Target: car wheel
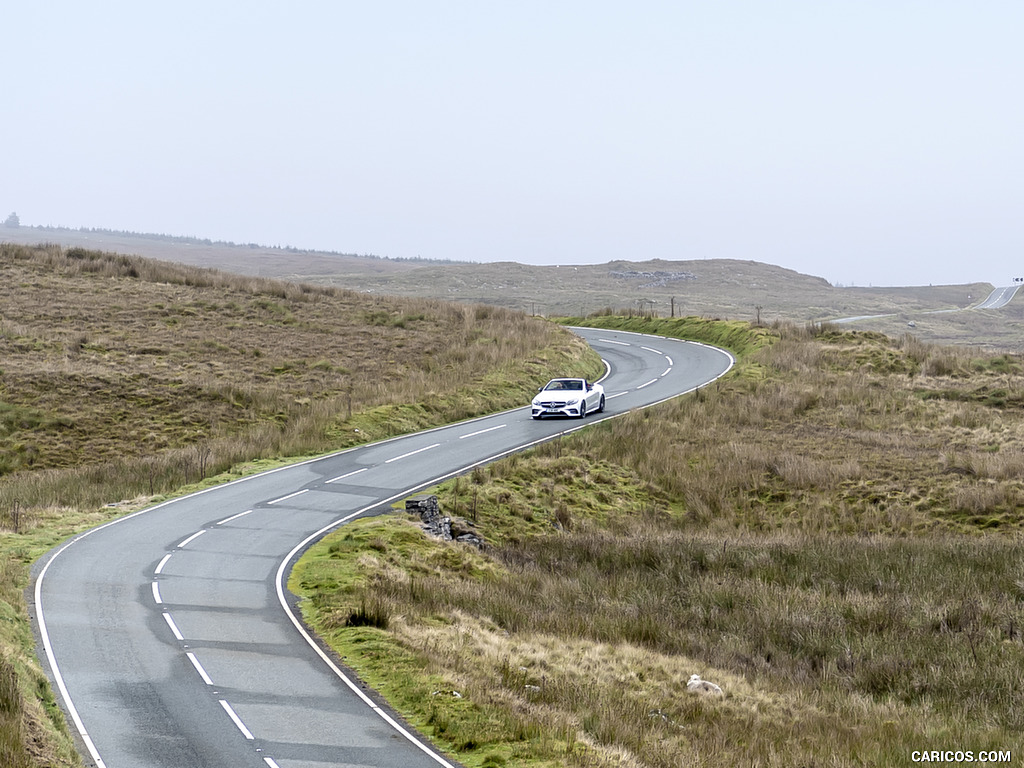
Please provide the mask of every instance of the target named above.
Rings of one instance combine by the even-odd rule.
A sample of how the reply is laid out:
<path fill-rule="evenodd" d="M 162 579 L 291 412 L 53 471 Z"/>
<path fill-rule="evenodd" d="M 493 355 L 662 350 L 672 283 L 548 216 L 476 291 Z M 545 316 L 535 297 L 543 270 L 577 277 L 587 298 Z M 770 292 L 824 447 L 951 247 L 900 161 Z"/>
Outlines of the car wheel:
<path fill-rule="evenodd" d="M 600 399 L 599 406 L 597 410 L 598 413 L 603 413 L 605 410 L 605 397 L 603 394 Z"/>

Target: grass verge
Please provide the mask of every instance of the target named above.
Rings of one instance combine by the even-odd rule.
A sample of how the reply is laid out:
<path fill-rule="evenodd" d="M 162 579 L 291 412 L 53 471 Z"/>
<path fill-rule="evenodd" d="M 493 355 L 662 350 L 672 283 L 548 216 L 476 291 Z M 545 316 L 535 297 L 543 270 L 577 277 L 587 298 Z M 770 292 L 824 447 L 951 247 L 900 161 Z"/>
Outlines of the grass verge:
<path fill-rule="evenodd" d="M 405 516 L 359 521 L 318 543 L 296 567 L 291 582 L 310 621 L 362 677 L 386 694 L 401 712 L 467 765 L 679 766 L 914 765 L 913 751 L 944 748 L 1009 753 L 1020 746 L 1024 656 L 1024 594 L 1019 547 L 1024 505 L 1021 451 L 1024 417 L 1014 395 L 1024 382 L 1020 360 L 829 328 L 778 325 L 769 330 L 770 344 L 749 344 L 741 364 L 760 375 L 733 375 L 713 389 L 605 423 L 450 481 L 437 489 L 443 508 L 485 537 L 485 551 L 431 541 Z M 723 686 L 722 698 L 689 694 L 684 683 L 694 672 Z"/>

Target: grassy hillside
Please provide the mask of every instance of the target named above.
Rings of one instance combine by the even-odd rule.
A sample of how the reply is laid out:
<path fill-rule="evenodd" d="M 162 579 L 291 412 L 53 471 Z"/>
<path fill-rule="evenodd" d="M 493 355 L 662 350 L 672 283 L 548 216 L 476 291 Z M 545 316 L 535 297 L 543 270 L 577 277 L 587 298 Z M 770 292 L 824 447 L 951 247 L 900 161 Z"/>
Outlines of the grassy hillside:
<path fill-rule="evenodd" d="M 538 312 L 573 312 L 578 301 L 661 309 L 650 291 L 676 297 L 676 319 L 594 317 L 581 322 L 684 335 L 732 347 L 744 360 L 733 376 L 709 389 L 474 472 L 439 489 L 447 509 L 473 523 L 489 543 L 484 553 L 433 544 L 400 517 L 356 523 L 314 550 L 292 579 L 326 638 L 414 721 L 472 765 L 910 765 L 909 744 L 1008 749 L 1020 733 L 1023 604 L 1018 548 L 1022 501 L 1021 363 L 1018 357 L 930 345 L 895 318 L 892 337 L 804 322 L 816 317 L 962 305 L 986 286 L 868 291 L 856 300 L 820 280 L 752 262 L 689 262 L 696 276 L 651 286 L 640 272 L 687 269 L 679 263 L 532 271 L 519 265 L 427 266 L 383 264 L 392 276 L 372 289 L 404 290 L 401 274 L 454 296 L 514 297 Z M 357 293 L 338 287 L 279 282 L 78 249 L 0 247 L 0 497 L 0 766 L 74 765 L 77 761 L 35 660 L 21 594 L 32 560 L 71 532 L 213 476 L 231 477 L 281 457 L 313 453 L 526 401 L 533 380 L 570 370 L 593 376 L 601 364 L 558 328 L 499 308 Z M 1005 341 L 1021 326 L 1011 309 L 948 315 L 954 337 L 978 343 L 976 317 Z M 723 685 L 724 699 L 688 698 L 681 689 L 694 671 Z M 551 291 L 552 305 L 540 307 L 533 289 Z M 776 322 L 805 303 L 799 323 Z M 768 327 L 748 327 L 757 312 Z"/>
<path fill-rule="evenodd" d="M 591 378 L 604 369 L 599 359 L 579 339 L 546 322 L 496 308 L 369 296 L 332 288 L 273 281 L 95 251 L 0 244 L 0 492 L 0 766 L 74 765 L 77 761 L 44 678 L 35 661 L 23 597 L 31 561 L 69 534 L 197 483 L 238 476 L 263 464 L 435 425 L 527 402 L 538 383 L 571 370 Z"/>
<path fill-rule="evenodd" d="M 490 304 L 548 316 L 585 315 L 607 309 L 651 312 L 662 317 L 691 315 L 757 322 L 791 321 L 800 324 L 861 315 L 894 315 L 888 318 L 858 321 L 854 327 L 900 337 L 914 320 L 916 336 L 929 343 L 968 345 L 1018 352 L 1024 347 L 1024 297 L 1003 310 L 939 313 L 933 312 L 967 307 L 985 298 L 994 286 L 982 283 L 954 286 L 929 285 L 927 271 L 921 271 L 924 285 L 907 287 L 839 287 L 817 277 L 750 260 L 682 259 L 675 261 L 648 261 L 640 254 L 609 264 L 548 267 L 509 263 L 475 264 L 405 261 L 233 244 L 138 234 L 21 227 L 0 229 L 0 242 L 34 243 L 46 240 L 72 246 L 140 254 L 190 265 L 214 266 L 241 274 L 282 278 L 373 293 Z"/>
<path fill-rule="evenodd" d="M 161 235 L 96 229 L 38 226 L 21 226 L 16 228 L 0 226 L 0 243 L 30 246 L 45 244 L 58 245 L 66 249 L 77 248 L 129 256 L 138 256 L 196 267 L 212 267 L 238 275 L 305 281 L 311 276 L 325 274 L 341 277 L 347 274 L 370 275 L 386 275 L 414 269 L 421 264 L 415 260 L 398 260 L 353 254 L 331 253 L 297 249 L 289 246 L 266 246 L 255 244 L 239 244 L 185 236 Z"/>
<path fill-rule="evenodd" d="M 306 615 L 355 668 L 468 766 L 561 766 L 911 766 L 913 749 L 1017 750 L 1024 721 L 1024 592 L 1019 545 L 1024 523 L 1024 367 L 1020 358 L 926 345 L 915 339 L 783 324 L 743 336 L 733 324 L 596 318 L 593 323 L 730 340 L 742 360 L 733 374 L 699 393 L 584 430 L 572 437 L 502 461 L 438 488 L 443 508 L 485 537 L 485 551 L 433 542 L 402 514 L 349 525 L 312 549 L 293 574 L 292 589 L 306 593 Z M 684 683 L 694 673 L 723 686 L 723 698 L 687 694 Z"/>

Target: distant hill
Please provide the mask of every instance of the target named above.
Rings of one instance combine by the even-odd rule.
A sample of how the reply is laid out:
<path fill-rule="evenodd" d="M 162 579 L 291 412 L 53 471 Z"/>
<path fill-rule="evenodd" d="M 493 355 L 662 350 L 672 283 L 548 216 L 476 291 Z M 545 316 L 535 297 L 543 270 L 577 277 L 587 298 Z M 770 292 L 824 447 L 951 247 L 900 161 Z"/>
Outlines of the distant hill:
<path fill-rule="evenodd" d="M 420 259 L 396 259 L 367 255 L 347 254 L 286 247 L 272 247 L 249 243 L 243 244 L 192 237 L 128 232 L 102 229 L 31 226 L 0 226 L 0 241 L 28 245 L 47 243 L 129 255 L 136 255 L 194 266 L 212 267 L 238 274 L 273 278 L 302 279 L 323 273 L 332 275 L 361 274 L 385 274 L 414 268 L 424 262 Z"/>
<path fill-rule="evenodd" d="M 435 298 L 468 303 L 486 303 L 548 316 L 579 316 L 607 310 L 718 317 L 771 323 L 780 320 L 804 323 L 867 315 L 887 315 L 850 324 L 850 328 L 875 330 L 897 337 L 909 331 L 924 341 L 975 345 L 1016 352 L 1024 350 L 1024 299 L 1018 298 L 1004 309 L 928 314 L 940 310 L 963 310 L 984 299 L 993 288 L 991 284 L 873 288 L 833 286 L 822 278 L 755 261 L 724 259 L 665 261 L 618 261 L 600 265 L 536 266 L 512 262 L 476 263 L 409 260 L 209 241 L 195 238 L 94 230 L 23 226 L 0 228 L 0 241 L 30 244 L 45 242 L 124 254 L 134 254 L 190 265 L 209 266 L 239 274 L 331 285 L 368 293 Z"/>

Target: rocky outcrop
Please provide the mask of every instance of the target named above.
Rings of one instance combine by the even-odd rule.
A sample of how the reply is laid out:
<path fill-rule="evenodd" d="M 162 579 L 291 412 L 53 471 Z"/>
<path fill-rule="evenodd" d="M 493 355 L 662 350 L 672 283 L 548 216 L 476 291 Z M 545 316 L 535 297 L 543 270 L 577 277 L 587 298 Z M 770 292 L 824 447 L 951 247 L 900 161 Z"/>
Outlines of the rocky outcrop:
<path fill-rule="evenodd" d="M 418 515 L 421 521 L 423 529 L 433 536 L 446 541 L 453 541 L 472 545 L 482 549 L 483 540 L 475 531 L 472 523 L 461 518 L 452 518 L 443 514 L 436 496 L 432 495 L 414 497 L 406 501 L 406 511 L 411 514 Z"/>
<path fill-rule="evenodd" d="M 629 271 L 610 271 L 609 275 L 615 278 L 632 280 L 637 279 L 645 279 L 650 281 L 639 286 L 640 288 L 663 287 L 669 282 L 681 280 L 696 280 L 697 276 L 693 273 L 687 272 L 649 271 L 639 271 L 631 270 Z"/>

